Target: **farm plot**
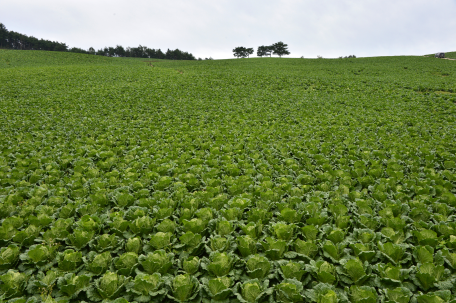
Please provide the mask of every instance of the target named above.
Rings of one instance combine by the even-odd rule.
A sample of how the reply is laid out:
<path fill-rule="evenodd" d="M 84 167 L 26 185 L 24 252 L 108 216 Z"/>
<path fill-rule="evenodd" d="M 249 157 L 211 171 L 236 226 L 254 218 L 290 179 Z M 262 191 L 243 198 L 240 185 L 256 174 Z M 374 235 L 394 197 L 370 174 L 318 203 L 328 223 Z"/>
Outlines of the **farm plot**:
<path fill-rule="evenodd" d="M 456 153 L 455 62 L 421 57 L 396 57 L 349 59 L 259 59 L 179 62 L 161 61 L 152 65 L 136 60 L 41 52 L 0 50 L 0 298 L 5 302 L 324 302 L 453 302 L 456 295 Z"/>

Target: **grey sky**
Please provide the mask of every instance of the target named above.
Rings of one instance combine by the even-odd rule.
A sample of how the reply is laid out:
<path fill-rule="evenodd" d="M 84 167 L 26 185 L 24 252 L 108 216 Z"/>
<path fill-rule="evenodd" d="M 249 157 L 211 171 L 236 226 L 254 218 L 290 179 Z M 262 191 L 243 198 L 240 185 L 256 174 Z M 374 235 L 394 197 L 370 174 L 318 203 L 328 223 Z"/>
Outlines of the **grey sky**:
<path fill-rule="evenodd" d="M 164 50 L 177 48 L 193 53 L 196 57 L 233 58 L 232 49 L 237 46 L 256 47 L 282 41 L 288 45 L 292 57 L 335 57 L 353 54 L 360 56 L 406 55 L 419 55 L 441 51 L 456 51 L 456 0 L 322 0 L 318 1 L 304 0 L 170 0 L 163 1 L 145 0 L 0 0 L 0 21 L 10 30 L 37 37 L 66 43 L 71 47 L 75 46 L 87 49 L 91 46 L 97 49 L 118 44 L 125 47 L 143 45 Z"/>

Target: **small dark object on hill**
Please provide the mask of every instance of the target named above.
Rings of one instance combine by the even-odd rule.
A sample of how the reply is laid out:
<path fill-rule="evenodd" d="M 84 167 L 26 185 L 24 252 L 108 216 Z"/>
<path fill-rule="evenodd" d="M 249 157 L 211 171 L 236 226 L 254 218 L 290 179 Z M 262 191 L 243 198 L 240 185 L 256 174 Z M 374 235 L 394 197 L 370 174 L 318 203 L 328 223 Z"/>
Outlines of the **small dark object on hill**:
<path fill-rule="evenodd" d="M 356 58 L 356 56 L 354 55 L 350 55 L 348 56 L 344 56 L 346 57 L 340 56 L 339 59 L 350 58 Z"/>
<path fill-rule="evenodd" d="M 445 53 L 441 52 L 435 54 L 435 58 L 445 58 Z"/>

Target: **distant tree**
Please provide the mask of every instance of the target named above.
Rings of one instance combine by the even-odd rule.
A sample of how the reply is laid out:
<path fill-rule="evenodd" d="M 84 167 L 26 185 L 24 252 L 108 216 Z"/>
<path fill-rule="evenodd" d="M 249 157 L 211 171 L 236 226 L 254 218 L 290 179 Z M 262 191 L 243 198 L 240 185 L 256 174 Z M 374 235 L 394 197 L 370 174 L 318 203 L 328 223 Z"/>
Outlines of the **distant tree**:
<path fill-rule="evenodd" d="M 119 57 L 125 57 L 125 53 L 126 53 L 125 49 L 120 45 L 117 45 L 115 49 L 114 50 L 114 56 Z"/>
<path fill-rule="evenodd" d="M 6 46 L 7 41 L 8 31 L 3 23 L 0 23 L 0 46 L 2 49 L 5 45 Z"/>
<path fill-rule="evenodd" d="M 259 46 L 257 50 L 257 56 L 261 57 L 269 55 L 270 56 L 271 56 L 272 48 L 271 46 Z"/>
<path fill-rule="evenodd" d="M 251 54 L 253 54 L 254 50 L 253 48 L 239 47 L 237 47 L 233 49 L 233 53 L 235 57 L 240 58 L 250 57 L 248 56 Z"/>
<path fill-rule="evenodd" d="M 54 50 L 57 51 L 68 51 L 68 47 L 65 43 L 53 42 L 55 43 Z"/>
<path fill-rule="evenodd" d="M 276 43 L 275 43 L 271 46 L 273 50 L 273 53 L 279 56 L 280 57 L 284 55 L 289 55 L 290 53 L 287 48 L 288 48 L 288 45 L 283 43 L 284 42 L 278 42 Z"/>
<path fill-rule="evenodd" d="M 83 53 L 86 54 L 88 52 L 85 50 L 80 48 L 74 47 L 70 49 L 69 48 L 69 52 L 79 53 Z"/>
<path fill-rule="evenodd" d="M 248 58 L 249 56 L 250 55 L 254 53 L 254 49 L 252 48 L 246 48 L 246 53 Z"/>
<path fill-rule="evenodd" d="M 159 49 L 157 50 L 148 48 L 140 45 L 132 48 L 128 47 L 125 49 L 119 45 L 115 47 L 105 47 L 97 51 L 92 47 L 87 50 L 75 47 L 70 48 L 64 43 L 56 42 L 42 39 L 38 39 L 32 36 L 28 36 L 12 31 L 7 30 L 4 24 L 0 23 L 0 48 L 24 50 L 38 50 L 57 51 L 81 53 L 114 57 L 127 57 L 150 58 L 155 58 L 164 59 L 165 57 L 174 60 L 195 60 L 195 57 L 190 53 L 179 50 L 180 49 L 170 50 L 165 54 Z"/>
<path fill-rule="evenodd" d="M 246 48 L 244 47 L 235 47 L 233 50 L 233 55 L 238 58 L 243 57 L 243 55 L 245 51 Z"/>

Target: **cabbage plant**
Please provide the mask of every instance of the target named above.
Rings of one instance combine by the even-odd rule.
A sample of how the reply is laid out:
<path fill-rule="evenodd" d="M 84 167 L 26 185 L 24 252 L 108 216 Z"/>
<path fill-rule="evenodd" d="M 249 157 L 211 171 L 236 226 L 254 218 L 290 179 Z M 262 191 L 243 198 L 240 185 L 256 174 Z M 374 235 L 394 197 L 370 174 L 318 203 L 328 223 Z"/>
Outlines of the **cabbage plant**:
<path fill-rule="evenodd" d="M 182 246 L 177 246 L 178 248 L 183 247 L 184 247 L 187 252 L 193 255 L 197 255 L 204 247 L 204 239 L 201 234 L 194 234 L 193 232 L 189 231 L 185 233 L 179 238 L 181 245 Z"/>
<path fill-rule="evenodd" d="M 419 230 L 417 230 L 413 231 L 414 236 L 415 236 L 418 243 L 418 244 L 423 245 L 428 245 L 432 247 L 435 247 L 439 241 L 437 234 L 437 233 L 431 230 L 423 229 Z"/>
<path fill-rule="evenodd" d="M 285 208 L 281 210 L 280 214 L 280 218 L 286 222 L 289 223 L 296 223 L 300 222 L 303 214 L 298 212 L 295 210 L 289 208 Z"/>
<path fill-rule="evenodd" d="M 94 236 L 94 231 L 89 231 L 82 229 L 75 229 L 68 237 L 68 247 L 73 248 L 77 250 L 80 250 L 86 246 L 87 246 Z"/>
<path fill-rule="evenodd" d="M 71 299 L 75 299 L 81 291 L 84 291 L 88 289 L 91 278 L 86 275 L 82 275 L 78 276 L 73 273 L 68 273 L 58 279 L 57 285 L 59 289 L 59 294 L 66 296 Z"/>
<path fill-rule="evenodd" d="M 39 293 L 41 289 L 42 290 L 48 290 L 52 288 L 56 283 L 58 279 L 62 274 L 63 273 L 53 270 L 48 270 L 47 272 L 43 272 L 41 271 L 36 274 L 28 281 L 27 290 L 28 293 Z"/>
<path fill-rule="evenodd" d="M 0 285 L 0 298 L 4 299 L 8 299 L 22 296 L 25 290 L 27 283 L 28 279 L 30 278 L 29 274 L 25 273 L 21 273 L 15 270 L 10 269 L 8 272 L 0 276 L 0 280 L 3 282 Z"/>
<path fill-rule="evenodd" d="M 50 246 L 44 245 L 38 244 L 40 245 L 32 245 L 26 253 L 20 255 L 20 260 L 21 258 L 22 263 L 21 267 L 29 267 L 38 269 L 44 271 L 48 269 L 54 265 L 55 261 L 57 246 Z"/>
<path fill-rule="evenodd" d="M 126 285 L 127 291 L 133 295 L 134 301 L 139 302 L 161 302 L 165 297 L 168 291 L 168 290 L 164 285 L 164 281 L 159 273 L 155 273 L 151 275 L 140 273 L 133 280 Z"/>
<path fill-rule="evenodd" d="M 155 224 L 156 220 L 155 218 L 153 219 L 148 216 L 141 216 L 143 217 L 139 217 L 134 220 L 129 225 L 130 229 L 135 235 L 139 236 L 147 234 L 149 234 L 152 230 Z"/>
<path fill-rule="evenodd" d="M 96 216 L 85 215 L 77 222 L 76 223 L 80 229 L 90 232 L 98 233 L 102 226 L 102 222 L 100 218 Z"/>
<path fill-rule="evenodd" d="M 234 256 L 234 255 L 231 254 L 215 252 L 210 255 L 210 262 L 207 266 L 207 269 L 214 275 L 218 277 L 220 277 L 225 276 L 229 274 L 236 260 Z"/>
<path fill-rule="evenodd" d="M 404 247 L 398 244 L 394 244 L 390 242 L 384 243 L 378 242 L 378 247 L 384 259 L 393 264 L 396 265 L 400 264 L 405 263 L 411 259 L 411 257 L 409 253 L 407 253 Z"/>
<path fill-rule="evenodd" d="M 325 303 L 329 303 L 348 302 L 348 298 L 345 296 L 344 292 L 339 291 L 332 285 L 324 283 L 318 283 L 311 288 L 304 291 L 304 295 L 310 302 Z"/>
<path fill-rule="evenodd" d="M 271 264 L 267 258 L 263 256 L 258 255 L 255 255 L 248 257 L 246 263 L 246 272 L 248 276 L 252 279 L 260 279 L 260 280 L 266 277 L 267 277 L 270 272 L 271 268 Z"/>
<path fill-rule="evenodd" d="M 274 234 L 277 238 L 278 239 L 282 240 L 289 241 L 292 239 L 294 230 L 295 228 L 294 224 L 287 224 L 279 222 L 272 226 L 274 233 Z"/>
<path fill-rule="evenodd" d="M 13 269 L 17 263 L 17 262 L 19 258 L 20 251 L 20 247 L 14 244 L 12 244 L 6 247 L 2 247 L 0 250 L 0 272 L 4 270 L 11 269 Z"/>
<path fill-rule="evenodd" d="M 202 234 L 206 233 L 204 232 L 208 223 L 208 221 L 205 221 L 199 218 L 194 218 L 190 220 L 183 220 L 183 227 L 184 231 L 189 231 L 196 234 Z"/>
<path fill-rule="evenodd" d="M 294 250 L 297 254 L 299 256 L 304 259 L 309 260 L 313 259 L 318 253 L 319 249 L 317 245 L 312 241 L 304 241 L 300 239 L 296 239 L 293 246 Z"/>
<path fill-rule="evenodd" d="M 262 233 L 263 228 L 263 224 L 261 222 L 253 223 L 255 222 L 250 222 L 246 225 L 242 225 L 240 226 L 243 232 L 248 236 L 255 239 L 258 239 Z"/>
<path fill-rule="evenodd" d="M 126 252 L 113 260 L 113 262 L 118 274 L 126 276 L 130 276 L 133 271 L 139 266 L 138 259 L 138 255 L 134 252 Z"/>
<path fill-rule="evenodd" d="M 350 246 L 353 250 L 356 257 L 358 257 L 361 261 L 365 262 L 367 261 L 368 262 L 373 261 L 377 259 L 377 252 L 373 247 L 368 244 L 358 243 L 353 243 L 355 244 L 350 244 Z"/>
<path fill-rule="evenodd" d="M 174 254 L 167 254 L 164 250 L 160 250 L 153 253 L 148 253 L 147 256 L 140 255 L 138 261 L 141 266 L 148 274 L 152 274 L 157 272 L 161 274 L 166 274 L 173 264 L 173 260 Z"/>
<path fill-rule="evenodd" d="M 202 278 L 202 287 L 207 295 L 214 301 L 223 301 L 228 299 L 233 293 L 232 288 L 234 284 L 233 280 L 229 277 L 225 276 L 226 277 L 221 277 L 208 280 L 207 278 Z"/>
<path fill-rule="evenodd" d="M 287 243 L 283 240 L 276 240 L 270 237 L 268 237 L 264 240 L 267 241 L 261 243 L 267 257 L 273 260 L 278 260 L 282 258 L 287 249 Z"/>
<path fill-rule="evenodd" d="M 216 229 L 217 233 L 221 236 L 225 236 L 231 234 L 234 228 L 233 229 L 233 225 L 230 221 L 222 220 L 218 220 L 216 224 Z"/>
<path fill-rule="evenodd" d="M 197 279 L 188 274 L 180 275 L 175 276 L 173 280 L 168 283 L 171 289 L 172 294 L 167 294 L 168 297 L 178 302 L 190 302 L 194 300 L 199 302 L 201 294 L 201 287 Z"/>
<path fill-rule="evenodd" d="M 445 269 L 443 265 L 436 265 L 433 263 L 424 263 L 419 266 L 416 272 L 415 277 L 412 278 L 416 285 L 425 291 L 427 291 L 431 288 L 438 282 L 444 279 L 445 275 Z"/>
<path fill-rule="evenodd" d="M 280 266 L 279 274 L 280 273 L 284 279 L 296 279 L 297 281 L 301 281 L 303 276 L 306 272 L 305 270 L 302 262 L 299 263 L 295 262 L 277 261 Z"/>
<path fill-rule="evenodd" d="M 93 242 L 89 243 L 89 246 L 94 250 L 100 253 L 107 251 L 109 251 L 113 253 L 115 253 L 122 247 L 119 245 L 121 241 L 119 237 L 118 237 L 114 234 L 104 234 L 95 238 Z"/>
<path fill-rule="evenodd" d="M 94 275 L 101 275 L 105 273 L 110 267 L 112 261 L 112 257 L 110 252 L 104 252 L 100 254 L 95 253 L 97 252 L 92 251 L 88 253 L 88 255 L 83 258 L 86 266 L 87 271 Z"/>
<path fill-rule="evenodd" d="M 237 242 L 238 246 L 237 247 L 239 251 L 243 257 L 246 257 L 252 254 L 256 254 L 257 250 L 257 244 L 256 240 L 255 240 L 249 236 L 241 236 L 237 238 Z"/>
<path fill-rule="evenodd" d="M 68 272 L 76 271 L 81 264 L 82 262 L 82 253 L 78 251 L 76 252 L 72 250 L 65 250 L 64 252 L 60 253 L 57 255 L 58 267 L 63 271 Z"/>
<path fill-rule="evenodd" d="M 243 283 L 244 284 L 238 283 L 234 291 L 234 292 L 238 300 L 242 303 L 257 303 L 265 301 L 273 292 L 273 288 L 269 288 L 269 280 L 265 280 L 264 282 L 260 282 L 257 278 L 252 280 L 249 280 Z"/>
<path fill-rule="evenodd" d="M 375 269 L 377 270 L 378 274 L 377 278 L 379 283 L 380 283 L 379 287 L 401 287 L 404 280 L 409 278 L 409 274 L 412 269 L 402 269 L 401 266 L 394 266 L 390 263 L 386 264 L 380 264 L 375 265 Z"/>
<path fill-rule="evenodd" d="M 209 246 L 206 246 L 206 249 L 211 252 L 214 251 L 223 252 L 229 249 L 231 245 L 231 241 L 228 238 L 219 236 L 215 236 L 215 237 L 210 238 L 209 242 Z"/>
<path fill-rule="evenodd" d="M 91 300 L 96 302 L 103 300 L 113 300 L 120 297 L 125 288 L 126 284 L 128 283 L 130 278 L 117 274 L 113 272 L 107 271 L 102 277 L 96 280 L 94 284 L 87 290 L 87 297 Z"/>
<path fill-rule="evenodd" d="M 183 270 L 188 274 L 195 275 L 197 274 L 200 264 L 200 259 L 196 256 L 193 256 L 189 257 L 185 260 L 183 260 L 182 265 Z"/>
<path fill-rule="evenodd" d="M 128 252 L 132 252 L 138 254 L 142 251 L 142 242 L 141 238 L 137 237 L 133 237 L 135 238 L 130 238 L 126 241 L 125 246 L 125 250 Z"/>
<path fill-rule="evenodd" d="M 275 296 L 276 302 L 291 303 L 299 302 L 303 302 L 303 297 L 302 293 L 303 291 L 303 287 L 302 283 L 294 279 L 285 279 L 280 283 L 275 286 Z"/>
<path fill-rule="evenodd" d="M 407 303 L 409 302 L 411 297 L 412 297 L 412 293 L 408 288 L 402 287 L 399 287 L 395 288 L 387 288 L 385 292 L 385 295 L 388 301 L 388 302 L 395 303 Z"/>
<path fill-rule="evenodd" d="M 170 220 L 171 219 L 166 219 L 159 223 L 160 224 L 156 225 L 156 229 L 160 232 L 167 233 L 174 233 L 176 229 L 176 224 L 175 222 Z"/>
<path fill-rule="evenodd" d="M 336 244 L 331 241 L 327 240 L 322 246 L 323 254 L 326 257 L 330 259 L 334 263 L 340 263 L 343 258 L 345 257 L 345 253 L 344 250 L 347 246 L 341 243 L 336 243 Z"/>
<path fill-rule="evenodd" d="M 351 302 L 356 303 L 376 303 L 378 297 L 377 293 L 374 288 L 367 286 L 351 286 L 350 289 L 350 296 Z"/>
<path fill-rule="evenodd" d="M 149 245 L 151 246 L 155 249 L 163 249 L 171 245 L 171 239 L 173 234 L 169 232 L 165 233 L 162 232 L 158 232 L 152 236 L 150 242 L 149 240 Z"/>
<path fill-rule="evenodd" d="M 340 279 L 344 282 L 348 284 L 352 284 L 361 285 L 368 279 L 370 278 L 370 276 L 366 271 L 366 264 L 364 264 L 361 260 L 357 259 L 351 259 L 347 261 L 343 265 L 344 272 L 339 275 Z"/>
<path fill-rule="evenodd" d="M 334 266 L 330 263 L 326 261 L 311 261 L 308 267 L 309 270 L 311 270 L 316 279 L 322 283 L 333 284 L 335 283 L 337 279 L 336 270 Z"/>
<path fill-rule="evenodd" d="M 16 232 L 12 238 L 14 242 L 23 246 L 28 246 L 32 245 L 39 234 L 41 230 L 41 227 L 38 227 L 34 225 L 30 225 L 23 230 Z"/>

